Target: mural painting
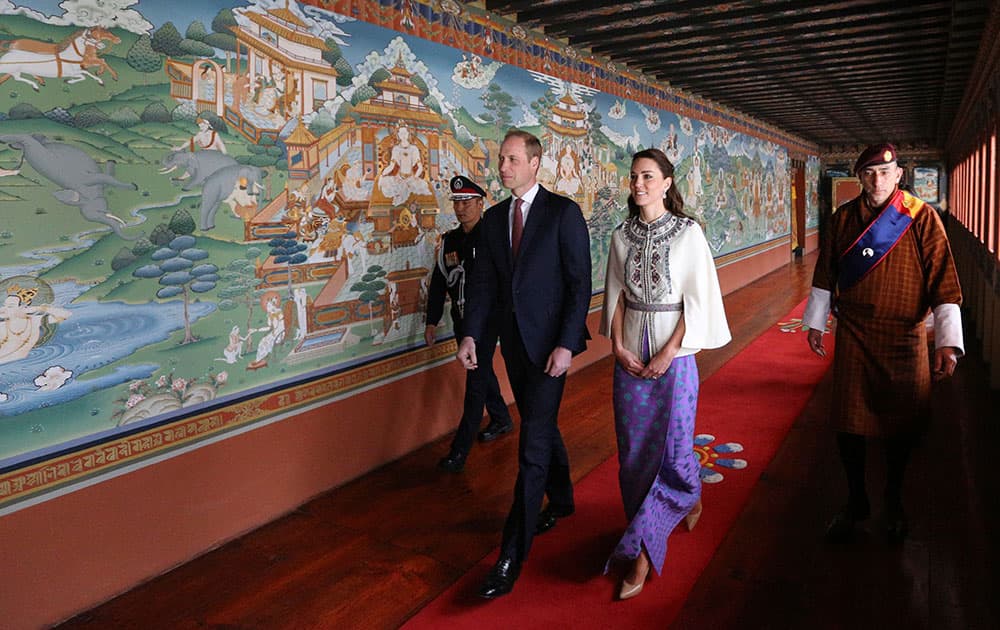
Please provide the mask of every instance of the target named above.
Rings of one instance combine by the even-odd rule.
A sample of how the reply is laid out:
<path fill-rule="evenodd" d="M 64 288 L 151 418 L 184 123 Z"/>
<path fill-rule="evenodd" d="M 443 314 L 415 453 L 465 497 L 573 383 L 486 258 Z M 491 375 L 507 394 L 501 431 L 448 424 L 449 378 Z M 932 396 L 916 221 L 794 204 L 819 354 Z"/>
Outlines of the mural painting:
<path fill-rule="evenodd" d="M 819 158 L 816 156 L 809 156 L 805 164 L 805 182 L 806 192 L 805 215 L 806 218 L 805 225 L 806 229 L 817 229 L 819 226 L 819 199 L 818 190 L 821 167 Z"/>
<path fill-rule="evenodd" d="M 554 52 L 529 49 L 521 27 L 482 27 L 493 18 L 479 14 L 475 23 L 454 1 L 394 3 L 377 23 L 350 17 L 352 2 L 297 3 L 291 0 L 137 2 L 133 0 L 0 1 L 0 192 L 5 218 L 0 235 L 0 470 L 182 418 L 239 398 L 401 357 L 421 346 L 428 277 L 440 235 L 455 225 L 446 183 L 455 174 L 472 176 L 498 201 L 503 197 L 494 156 L 505 131 L 514 125 L 542 137 L 544 149 L 540 177 L 544 185 L 579 202 L 590 225 L 595 288 L 601 288 L 610 231 L 623 219 L 630 155 L 641 148 L 661 147 L 676 165 L 677 181 L 689 212 L 701 222 L 716 256 L 734 252 L 789 234 L 788 150 L 782 144 L 558 78 L 545 70 Z M 527 69 L 483 55 L 503 46 L 540 69 Z M 439 43 L 410 34 L 416 23 L 437 30 Z M 807 183 L 815 190 L 819 164 L 812 161 Z"/>
<path fill-rule="evenodd" d="M 913 189 L 915 195 L 929 203 L 939 203 L 939 184 L 938 169 L 934 167 L 915 167 L 913 170 Z"/>

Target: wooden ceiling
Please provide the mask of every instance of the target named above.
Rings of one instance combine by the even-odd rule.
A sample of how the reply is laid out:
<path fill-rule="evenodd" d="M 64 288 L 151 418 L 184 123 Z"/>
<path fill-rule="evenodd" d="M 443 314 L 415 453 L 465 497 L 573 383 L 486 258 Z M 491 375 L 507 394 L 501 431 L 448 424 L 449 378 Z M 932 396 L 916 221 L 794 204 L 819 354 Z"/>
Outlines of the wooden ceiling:
<path fill-rule="evenodd" d="M 994 0 L 736 0 L 728 3 L 702 0 L 644 0 L 600 3 L 593 0 L 486 0 L 485 8 L 578 48 L 623 64 L 660 81 L 744 113 L 819 145 L 826 152 L 882 141 L 942 151 L 965 89 Z"/>

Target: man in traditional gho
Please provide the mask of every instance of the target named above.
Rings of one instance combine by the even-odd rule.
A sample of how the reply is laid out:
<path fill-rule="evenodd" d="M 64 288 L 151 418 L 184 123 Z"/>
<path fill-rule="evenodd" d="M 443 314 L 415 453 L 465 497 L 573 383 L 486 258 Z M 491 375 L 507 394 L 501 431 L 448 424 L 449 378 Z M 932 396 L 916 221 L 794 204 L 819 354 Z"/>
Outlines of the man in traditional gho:
<path fill-rule="evenodd" d="M 451 313 L 456 339 L 464 337 L 465 290 L 466 280 L 475 264 L 477 246 L 486 193 L 478 184 L 463 176 L 454 176 L 450 182 L 451 199 L 459 226 L 444 234 L 437 253 L 437 263 L 432 274 L 427 303 L 425 340 L 429 347 L 434 345 L 437 325 L 443 315 L 445 296 L 451 297 Z M 448 454 L 438 462 L 439 468 L 448 472 L 460 472 L 464 466 L 483 418 L 484 405 L 491 418 L 489 425 L 479 433 L 479 439 L 485 443 L 513 430 L 513 423 L 494 371 L 492 357 L 497 342 L 498 330 L 495 322 L 491 322 L 477 369 L 467 371 L 463 413 Z"/>
<path fill-rule="evenodd" d="M 835 344 L 832 422 L 848 484 L 848 503 L 830 522 L 826 535 L 829 542 L 851 541 L 856 523 L 870 517 L 870 506 L 865 484 L 866 438 L 880 438 L 885 447 L 888 475 L 883 497 L 888 541 L 901 543 L 908 531 L 901 498 L 904 473 L 912 449 L 930 417 L 931 382 L 950 377 L 964 351 L 960 309 L 961 291 L 945 230 L 934 208 L 898 187 L 903 171 L 898 165 L 896 148 L 891 143 L 870 146 L 859 156 L 854 169 L 863 189 L 861 196 L 839 207 L 831 217 L 827 244 L 821 249 L 803 322 L 808 328 L 808 345 L 813 352 L 824 357 L 823 335 L 831 308 L 837 319 Z M 935 349 L 929 358 L 925 318 L 933 311 Z"/>

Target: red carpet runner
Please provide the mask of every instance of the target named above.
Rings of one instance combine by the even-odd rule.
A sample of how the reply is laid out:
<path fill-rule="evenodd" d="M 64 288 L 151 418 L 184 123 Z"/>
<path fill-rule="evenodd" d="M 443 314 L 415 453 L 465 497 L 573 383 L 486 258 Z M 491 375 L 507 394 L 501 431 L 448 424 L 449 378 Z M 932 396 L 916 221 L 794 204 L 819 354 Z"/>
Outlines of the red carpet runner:
<path fill-rule="evenodd" d="M 497 557 L 497 552 L 490 554 L 456 583 L 407 622 L 407 629 L 564 628 L 664 628 L 675 618 L 692 587 L 743 508 L 751 490 L 829 366 L 830 356 L 823 360 L 809 352 L 799 321 L 805 304 L 801 304 L 701 384 L 697 422 L 697 450 L 702 461 L 704 511 L 694 531 L 687 533 L 682 524 L 670 537 L 663 576 L 651 575 L 642 593 L 632 600 L 616 601 L 619 573 L 601 574 L 605 561 L 625 526 L 617 479 L 617 458 L 611 458 L 583 478 L 575 487 L 576 513 L 542 536 L 536 537 L 528 559 L 512 593 L 492 602 L 480 599 L 475 594 Z"/>

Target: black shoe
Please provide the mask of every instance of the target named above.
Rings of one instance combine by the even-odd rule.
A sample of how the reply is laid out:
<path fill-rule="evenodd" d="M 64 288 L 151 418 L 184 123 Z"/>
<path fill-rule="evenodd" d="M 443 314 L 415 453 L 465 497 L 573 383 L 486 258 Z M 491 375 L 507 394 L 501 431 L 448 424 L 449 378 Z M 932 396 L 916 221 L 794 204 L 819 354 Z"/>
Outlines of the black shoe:
<path fill-rule="evenodd" d="M 886 510 L 886 534 L 888 543 L 894 545 L 901 544 L 906 538 L 908 534 L 908 525 L 906 517 L 901 506 L 895 506 L 889 505 Z"/>
<path fill-rule="evenodd" d="M 867 519 L 869 515 L 867 509 L 853 509 L 849 506 L 839 511 L 831 520 L 827 527 L 825 534 L 825 538 L 827 542 L 839 544 L 850 542 L 854 539 L 855 527 L 858 522 Z"/>
<path fill-rule="evenodd" d="M 481 442 L 490 442 L 502 435 L 511 432 L 513 429 L 513 422 L 502 423 L 491 421 L 486 428 L 479 433 L 478 437 Z"/>
<path fill-rule="evenodd" d="M 438 461 L 438 468 L 447 472 L 454 473 L 458 473 L 463 470 L 466 458 L 466 455 L 458 454 L 450 454 Z"/>
<path fill-rule="evenodd" d="M 537 535 L 543 534 L 553 528 L 557 524 L 558 519 L 567 517 L 573 514 L 575 510 L 574 506 L 566 507 L 554 506 L 550 504 L 540 512 L 536 522 L 535 533 Z"/>
<path fill-rule="evenodd" d="M 486 599 L 493 599 L 510 593 L 517 578 L 518 578 L 520 570 L 520 564 L 511 558 L 501 557 L 491 570 L 489 574 L 478 592 L 479 596 Z"/>

